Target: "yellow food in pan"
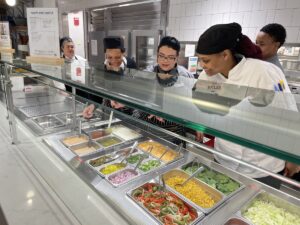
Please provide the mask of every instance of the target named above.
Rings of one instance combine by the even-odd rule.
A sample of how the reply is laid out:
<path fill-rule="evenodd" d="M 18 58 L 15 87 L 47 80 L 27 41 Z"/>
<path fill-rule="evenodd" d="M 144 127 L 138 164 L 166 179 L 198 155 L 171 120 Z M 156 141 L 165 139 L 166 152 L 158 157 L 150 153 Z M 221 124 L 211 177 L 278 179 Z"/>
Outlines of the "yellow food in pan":
<path fill-rule="evenodd" d="M 152 141 L 148 141 L 139 144 L 138 147 L 144 151 L 149 151 L 149 148 L 152 147 L 153 147 L 152 152 L 151 150 L 151 155 L 156 156 L 154 157 L 160 158 L 168 148 L 165 146 L 157 142 Z M 162 157 L 162 159 L 164 162 L 168 162 L 173 160 L 177 157 L 177 153 L 174 151 L 169 149 L 167 153 Z"/>
<path fill-rule="evenodd" d="M 203 208 L 209 208 L 213 207 L 216 203 L 214 199 L 207 193 L 202 189 L 200 185 L 198 185 L 195 181 L 191 180 L 187 182 L 184 186 L 176 185 L 177 184 L 181 184 L 187 179 L 179 176 L 175 176 L 173 177 L 167 178 L 166 183 L 168 185 L 184 196 L 188 199 Z"/>

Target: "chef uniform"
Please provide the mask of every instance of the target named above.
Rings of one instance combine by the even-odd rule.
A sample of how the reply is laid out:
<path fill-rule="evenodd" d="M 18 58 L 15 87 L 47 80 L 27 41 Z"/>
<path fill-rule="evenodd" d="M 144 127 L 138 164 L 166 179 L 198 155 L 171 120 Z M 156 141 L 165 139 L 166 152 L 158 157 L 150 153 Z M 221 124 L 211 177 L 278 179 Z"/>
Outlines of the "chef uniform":
<path fill-rule="evenodd" d="M 235 54 L 237 64 L 230 70 L 227 78 L 220 74 L 209 76 L 203 71 L 199 76 L 198 80 L 207 80 L 219 83 L 224 83 L 257 88 L 279 91 L 286 93 L 291 93 L 284 75 L 282 71 L 276 66 L 270 63 L 259 60 L 258 59 L 246 58 L 239 54 Z M 282 172 L 285 167 L 285 161 L 242 146 L 216 137 L 215 140 L 215 149 L 221 152 L 257 166 L 276 173 Z M 197 49 L 197 53 L 205 55 L 215 54 L 221 52 L 226 49 L 233 49 L 236 45 L 230 46 L 230 40 L 226 44 L 226 38 L 232 34 L 234 34 L 234 30 L 224 29 L 225 25 L 219 27 L 215 27 L 212 32 L 205 32 L 199 39 Z M 262 178 L 267 177 L 265 173 L 259 171 L 232 161 L 232 160 L 216 155 L 215 158 L 218 162 L 226 167 L 252 178 Z M 285 101 L 273 102 L 274 106 L 290 110 L 297 111 L 297 107 L 295 101 L 291 95 L 291 98 Z M 220 46 L 216 46 L 214 37 L 219 36 L 215 33 L 221 32 L 220 37 L 223 37 L 223 41 L 218 42 Z M 207 40 L 212 40 L 212 42 L 208 41 L 203 44 L 203 37 Z M 274 187 L 274 178 L 271 183 Z M 215 48 L 215 51 L 210 49 Z M 209 48 L 211 44 L 213 47 Z"/>

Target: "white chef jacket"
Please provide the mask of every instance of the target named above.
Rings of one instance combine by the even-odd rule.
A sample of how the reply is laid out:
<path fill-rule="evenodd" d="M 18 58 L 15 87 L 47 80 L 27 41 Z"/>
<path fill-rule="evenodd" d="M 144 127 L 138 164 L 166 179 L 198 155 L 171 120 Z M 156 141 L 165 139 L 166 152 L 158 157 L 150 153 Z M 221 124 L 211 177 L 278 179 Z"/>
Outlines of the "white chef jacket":
<path fill-rule="evenodd" d="M 233 68 L 230 71 L 227 80 L 223 75 L 219 74 L 208 76 L 203 70 L 198 79 L 203 80 L 209 80 L 215 82 L 225 83 L 264 89 L 273 90 L 280 80 L 284 81 L 285 88 L 282 92 L 291 93 L 284 75 L 282 71 L 276 66 L 270 63 L 255 59 L 242 57 L 241 61 Z M 215 149 L 226 154 L 258 166 L 273 172 L 277 173 L 283 170 L 285 166 L 285 161 L 250 149 L 234 143 L 215 137 Z M 265 173 L 250 168 L 239 164 L 218 155 L 215 155 L 216 160 L 227 167 L 253 178 L 257 178 L 266 177 Z M 276 107 L 297 111 L 297 107 L 294 99 L 283 99 L 280 104 L 276 103 Z M 283 98 L 285 98 L 283 94 Z"/>
<path fill-rule="evenodd" d="M 74 55 L 72 59 L 68 58 L 64 56 L 62 57 L 66 59 L 66 60 L 70 60 L 68 61 L 73 62 L 71 65 L 71 67 L 76 65 L 80 67 L 88 67 L 88 64 L 86 59 L 78 55 Z M 65 85 L 63 83 L 56 81 L 53 80 L 54 86 L 57 88 L 64 90 L 66 90 Z M 81 71 L 85 72 L 84 69 Z M 71 68 L 71 72 L 73 72 L 72 70 Z"/>

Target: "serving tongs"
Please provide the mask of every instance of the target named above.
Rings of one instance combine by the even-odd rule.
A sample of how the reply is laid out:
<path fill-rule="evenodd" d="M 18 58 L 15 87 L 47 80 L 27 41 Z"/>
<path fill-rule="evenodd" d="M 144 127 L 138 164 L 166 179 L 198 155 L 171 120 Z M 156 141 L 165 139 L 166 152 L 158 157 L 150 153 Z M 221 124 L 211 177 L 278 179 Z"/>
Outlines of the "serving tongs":
<path fill-rule="evenodd" d="M 191 176 L 187 178 L 183 183 L 179 184 L 175 184 L 175 187 L 182 187 L 190 180 L 196 176 L 194 175 L 196 175 L 204 170 L 204 168 L 205 167 L 201 166 L 193 173 L 191 174 L 193 175 L 189 175 Z"/>
<path fill-rule="evenodd" d="M 184 148 L 183 147 L 183 143 L 180 143 L 177 148 L 178 149 L 177 154 L 176 158 L 177 157 L 178 159 L 181 155 L 181 153 Z"/>
<path fill-rule="evenodd" d="M 143 160 L 147 158 L 147 156 L 145 155 L 141 155 L 139 160 L 137 164 L 134 168 L 135 172 L 136 171 L 138 167 L 139 167 Z"/>
<path fill-rule="evenodd" d="M 165 154 L 170 150 L 166 149 L 159 158 L 159 160 L 161 160 Z"/>
<path fill-rule="evenodd" d="M 136 147 L 138 143 L 139 142 L 135 141 L 130 150 L 131 151 L 128 151 L 125 155 L 125 156 L 121 161 L 120 163 L 123 163 L 134 151 L 134 150 Z M 127 164 L 127 160 L 125 163 Z"/>
<path fill-rule="evenodd" d="M 88 147 L 92 147 L 92 144 L 93 142 L 91 134 L 93 132 L 89 132 L 89 133 L 82 129 L 81 126 L 82 122 L 81 124 L 81 119 L 79 122 L 80 126 L 79 131 L 80 129 L 80 135 L 82 133 L 88 136 Z"/>
<path fill-rule="evenodd" d="M 159 183 L 162 188 L 162 189 L 165 193 L 167 191 L 165 181 L 163 175 L 160 175 L 159 178 Z"/>

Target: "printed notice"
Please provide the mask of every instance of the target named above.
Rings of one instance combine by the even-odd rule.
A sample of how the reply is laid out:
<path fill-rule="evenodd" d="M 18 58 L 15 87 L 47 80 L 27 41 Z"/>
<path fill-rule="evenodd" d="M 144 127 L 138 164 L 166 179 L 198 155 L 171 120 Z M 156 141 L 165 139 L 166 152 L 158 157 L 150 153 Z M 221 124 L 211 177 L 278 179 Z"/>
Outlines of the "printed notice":
<path fill-rule="evenodd" d="M 0 22 L 0 48 L 5 48 L 10 49 L 12 47 L 11 44 L 9 28 L 9 23 L 7 22 Z"/>
<path fill-rule="evenodd" d="M 94 56 L 98 56 L 97 41 L 98 40 L 91 40 L 91 55 Z"/>
<path fill-rule="evenodd" d="M 57 8 L 27 8 L 27 16 L 28 28 L 29 40 L 30 56 L 51 56 L 60 57 L 59 42 L 59 37 L 58 16 L 58 12 Z"/>
<path fill-rule="evenodd" d="M 196 55 L 195 54 L 195 45 L 190 44 L 186 44 L 185 49 L 185 57 L 188 57 Z"/>

